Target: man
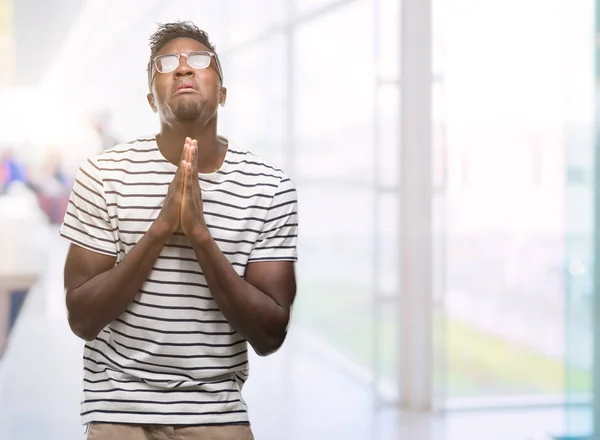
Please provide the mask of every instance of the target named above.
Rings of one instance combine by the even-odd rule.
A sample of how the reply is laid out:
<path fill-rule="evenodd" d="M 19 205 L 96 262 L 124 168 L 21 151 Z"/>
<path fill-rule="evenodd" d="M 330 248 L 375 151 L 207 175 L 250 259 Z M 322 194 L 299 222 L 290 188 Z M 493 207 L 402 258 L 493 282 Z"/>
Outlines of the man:
<path fill-rule="evenodd" d="M 109 149 L 83 163 L 78 172 L 60 234 L 72 243 L 65 264 L 66 301 L 70 325 L 74 333 L 85 340 L 82 416 L 90 440 L 195 439 L 252 439 L 246 405 L 240 393 L 248 374 L 247 341 L 259 355 L 266 356 L 279 349 L 285 338 L 296 289 L 294 266 L 296 260 L 297 206 L 295 187 L 285 173 L 252 154 L 232 147 L 226 139 L 217 135 L 217 108 L 225 103 L 226 94 L 220 62 L 206 34 L 188 21 L 162 25 L 151 38 L 151 58 L 148 67 L 149 105 L 160 117 L 160 132 L 155 138 L 141 139 Z"/>

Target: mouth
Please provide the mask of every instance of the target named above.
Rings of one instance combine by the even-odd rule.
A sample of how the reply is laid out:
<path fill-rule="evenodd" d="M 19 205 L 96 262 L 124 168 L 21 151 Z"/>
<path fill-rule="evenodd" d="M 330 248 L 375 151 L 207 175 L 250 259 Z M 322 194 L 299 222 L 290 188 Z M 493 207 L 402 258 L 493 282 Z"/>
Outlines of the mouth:
<path fill-rule="evenodd" d="M 195 92 L 195 88 L 190 84 L 180 84 L 177 88 L 175 92 L 176 94 L 181 93 L 191 92 Z"/>

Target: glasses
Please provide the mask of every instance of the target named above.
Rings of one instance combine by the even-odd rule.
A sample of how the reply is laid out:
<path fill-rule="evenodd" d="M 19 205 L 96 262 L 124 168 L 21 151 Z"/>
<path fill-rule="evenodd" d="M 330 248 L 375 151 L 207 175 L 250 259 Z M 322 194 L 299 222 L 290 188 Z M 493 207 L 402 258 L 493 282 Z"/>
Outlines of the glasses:
<path fill-rule="evenodd" d="M 215 57 L 216 68 L 219 78 L 222 83 L 222 72 L 219 60 L 215 53 L 207 51 L 191 51 L 189 52 L 180 54 L 176 53 L 165 54 L 155 57 L 153 61 L 156 70 L 160 73 L 170 73 L 176 70 L 179 66 L 181 57 L 184 57 L 188 65 L 192 68 L 198 70 L 208 68 L 211 63 L 211 58 Z M 151 83 L 155 75 L 153 73 Z"/>

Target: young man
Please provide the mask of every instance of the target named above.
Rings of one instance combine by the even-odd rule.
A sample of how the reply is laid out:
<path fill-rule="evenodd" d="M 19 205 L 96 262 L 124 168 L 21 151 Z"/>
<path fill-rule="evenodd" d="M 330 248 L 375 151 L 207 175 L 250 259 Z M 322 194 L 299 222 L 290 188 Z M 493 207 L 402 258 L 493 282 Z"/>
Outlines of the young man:
<path fill-rule="evenodd" d="M 90 440 L 194 439 L 253 439 L 241 390 L 248 375 L 247 341 L 262 356 L 271 354 L 283 344 L 296 291 L 294 268 L 298 227 L 296 189 L 284 172 L 251 153 L 233 148 L 226 139 L 217 135 L 217 108 L 225 103 L 226 95 L 220 63 L 208 36 L 190 22 L 162 24 L 151 38 L 151 57 L 148 67 L 149 107 L 160 116 L 160 132 L 155 138 L 141 139 L 109 149 L 83 163 L 78 172 L 60 234 L 71 242 L 65 268 L 66 301 L 70 326 L 75 334 L 87 341 L 84 351 L 84 381 L 82 416 Z"/>

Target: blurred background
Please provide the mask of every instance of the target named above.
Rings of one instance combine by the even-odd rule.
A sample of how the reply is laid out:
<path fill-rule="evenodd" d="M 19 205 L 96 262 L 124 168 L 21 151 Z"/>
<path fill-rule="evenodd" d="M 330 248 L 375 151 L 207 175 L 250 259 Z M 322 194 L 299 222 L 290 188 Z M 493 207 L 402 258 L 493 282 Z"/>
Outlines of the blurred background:
<path fill-rule="evenodd" d="M 293 439 L 410 440 L 600 438 L 600 414 L 593 404 L 600 371 L 600 353 L 594 347 L 600 300 L 595 281 L 594 239 L 600 226 L 594 216 L 595 197 L 600 194 L 594 153 L 596 138 L 596 0 L 75 0 L 0 0 L 0 440 L 83 440 L 79 418 L 82 342 L 70 333 L 65 317 L 62 272 L 67 244 L 57 236 L 77 165 L 90 155 L 121 142 L 158 132 L 158 120 L 146 104 L 148 39 L 159 21 L 191 20 L 209 33 L 221 57 L 228 94 L 227 106 L 220 110 L 220 133 L 284 168 L 297 185 L 300 202 L 299 291 L 290 335 L 283 349 L 269 358 L 253 358 L 245 394 L 257 440 Z"/>

